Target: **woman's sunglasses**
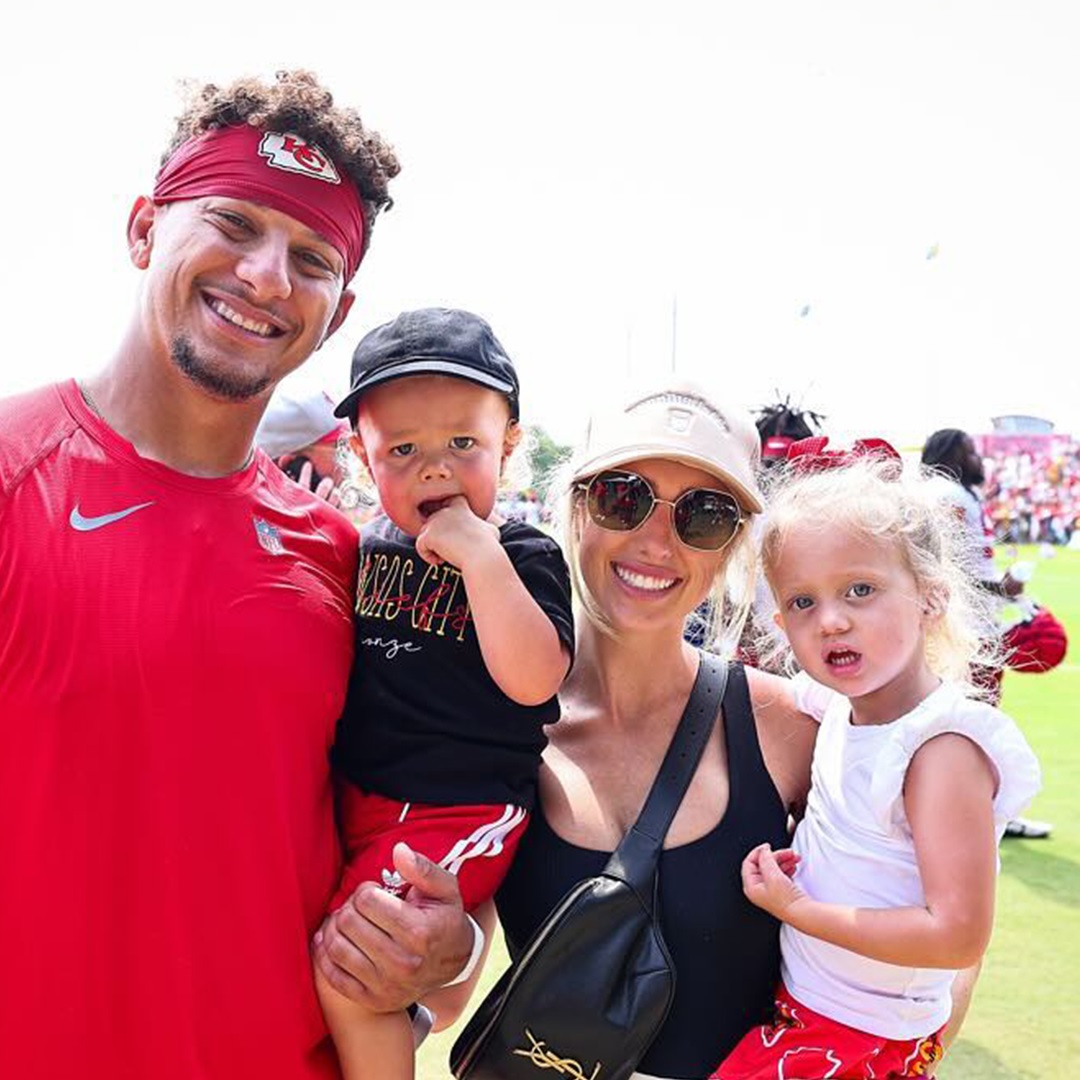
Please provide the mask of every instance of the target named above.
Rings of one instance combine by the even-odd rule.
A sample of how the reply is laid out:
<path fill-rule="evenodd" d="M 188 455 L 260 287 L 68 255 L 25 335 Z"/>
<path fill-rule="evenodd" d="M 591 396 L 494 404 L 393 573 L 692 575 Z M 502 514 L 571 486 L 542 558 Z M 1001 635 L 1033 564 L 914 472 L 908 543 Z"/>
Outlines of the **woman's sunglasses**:
<path fill-rule="evenodd" d="M 630 532 L 642 527 L 658 503 L 671 506 L 675 533 L 683 544 L 696 550 L 713 551 L 721 550 L 735 537 L 744 519 L 742 510 L 735 498 L 727 492 L 702 488 L 689 489 L 673 501 L 657 498 L 647 480 L 634 473 L 622 471 L 606 471 L 578 485 L 578 489 L 584 492 L 587 511 L 595 524 L 609 531 Z"/>

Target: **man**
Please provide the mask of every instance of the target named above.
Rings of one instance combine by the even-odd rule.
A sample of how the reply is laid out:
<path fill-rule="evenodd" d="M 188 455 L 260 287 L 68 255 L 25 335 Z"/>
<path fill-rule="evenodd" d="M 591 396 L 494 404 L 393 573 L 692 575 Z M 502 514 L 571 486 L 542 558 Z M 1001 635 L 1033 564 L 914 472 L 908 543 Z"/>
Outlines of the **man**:
<path fill-rule="evenodd" d="M 998 571 L 993 558 L 993 531 L 975 488 L 986 482 L 983 462 L 970 435 L 960 429 L 940 429 L 927 438 L 921 457 L 922 464 L 939 472 L 943 500 L 950 504 L 963 520 L 970 540 L 969 569 L 983 589 L 1005 602 L 1023 592 L 1023 583 L 1008 572 Z M 1027 818 L 1015 818 L 1007 824 L 1005 836 L 1029 838 L 1045 838 L 1052 832 L 1052 825 Z M 1000 703 L 1003 668 L 983 669 L 974 673 L 974 677 L 988 693 L 992 704 Z M 1000 632 L 996 626 L 989 629 L 988 634 Z"/>
<path fill-rule="evenodd" d="M 136 199 L 127 230 L 131 262 L 143 274 L 140 296 L 115 353 L 100 373 L 0 402 L 0 1076 L 30 1080 L 72 1077 L 117 1080 L 315 1080 L 339 1075 L 312 987 L 309 946 L 340 872 L 327 758 L 352 659 L 352 607 L 357 557 L 355 532 L 337 510 L 291 483 L 252 442 L 272 389 L 341 325 L 353 300 L 349 286 L 398 165 L 392 149 L 303 72 L 203 89 L 180 120 L 151 195 Z M 417 889 L 408 903 L 370 889 L 336 919 L 352 943 L 336 953 L 338 986 L 380 1008 L 398 1008 L 459 971 L 472 941 L 452 879 L 403 850 L 398 869 Z"/>

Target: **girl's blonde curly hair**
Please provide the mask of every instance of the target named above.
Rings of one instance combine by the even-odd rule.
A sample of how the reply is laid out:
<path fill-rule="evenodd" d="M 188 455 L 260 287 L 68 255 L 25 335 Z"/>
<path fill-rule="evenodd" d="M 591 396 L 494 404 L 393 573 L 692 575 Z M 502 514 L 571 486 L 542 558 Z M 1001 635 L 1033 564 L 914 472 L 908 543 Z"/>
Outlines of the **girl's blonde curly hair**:
<path fill-rule="evenodd" d="M 987 696 L 971 680 L 974 666 L 999 666 L 1002 661 L 1000 642 L 992 630 L 994 619 L 993 600 L 966 571 L 970 541 L 964 522 L 941 498 L 929 472 L 920 468 L 904 469 L 895 458 L 875 454 L 853 460 L 842 466 L 814 470 L 796 461 L 784 466 L 768 485 L 768 507 L 761 539 L 761 557 L 765 576 L 775 593 L 775 570 L 779 556 L 793 529 L 845 530 L 854 537 L 895 546 L 917 583 L 919 607 L 925 618 L 926 659 L 931 670 L 941 678 L 961 685 L 971 697 Z M 794 670 L 796 665 L 786 640 L 778 630 L 766 630 L 764 642 L 758 643 L 765 663 Z"/>

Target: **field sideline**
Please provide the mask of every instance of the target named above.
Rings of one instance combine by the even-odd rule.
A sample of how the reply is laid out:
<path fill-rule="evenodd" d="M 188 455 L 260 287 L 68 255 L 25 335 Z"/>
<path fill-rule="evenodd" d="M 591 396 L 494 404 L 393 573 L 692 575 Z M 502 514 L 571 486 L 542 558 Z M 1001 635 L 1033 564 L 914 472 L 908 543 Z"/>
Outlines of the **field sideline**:
<path fill-rule="evenodd" d="M 1058 549 L 1053 559 L 1040 559 L 1034 549 L 1023 548 L 1018 555 L 1036 562 L 1036 575 L 1027 590 L 1064 621 L 1072 650 L 1061 667 L 1046 675 L 1007 674 L 1003 707 L 1019 722 L 1042 761 L 1045 788 L 1032 807 L 1029 815 L 1055 823 L 1052 837 L 1039 841 L 1006 840 L 1002 847 L 995 931 L 969 1017 L 959 1041 L 938 1071 L 940 1080 L 1073 1080 L 1080 1075 L 1080 1025 L 1075 1018 L 1080 994 L 1080 731 L 1073 727 L 1080 698 L 1080 552 Z M 450 1074 L 446 1061 L 455 1030 L 430 1038 L 420 1052 L 417 1073 L 419 1080 L 445 1080 Z M 493 950 L 478 995 L 487 990 L 507 962 L 500 942 Z"/>

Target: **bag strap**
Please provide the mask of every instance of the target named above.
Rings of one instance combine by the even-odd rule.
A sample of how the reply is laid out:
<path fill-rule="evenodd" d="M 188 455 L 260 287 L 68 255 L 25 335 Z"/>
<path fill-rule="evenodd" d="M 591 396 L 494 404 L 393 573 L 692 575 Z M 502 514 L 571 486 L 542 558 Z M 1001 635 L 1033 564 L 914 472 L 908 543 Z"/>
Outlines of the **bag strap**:
<path fill-rule="evenodd" d="M 635 887 L 643 899 L 651 909 L 653 891 L 649 886 L 654 875 L 665 836 L 687 790 L 712 731 L 726 689 L 728 674 L 728 663 L 709 653 L 701 652 L 697 675 L 677 728 L 639 816 L 607 863 L 604 873 L 618 878 Z"/>

